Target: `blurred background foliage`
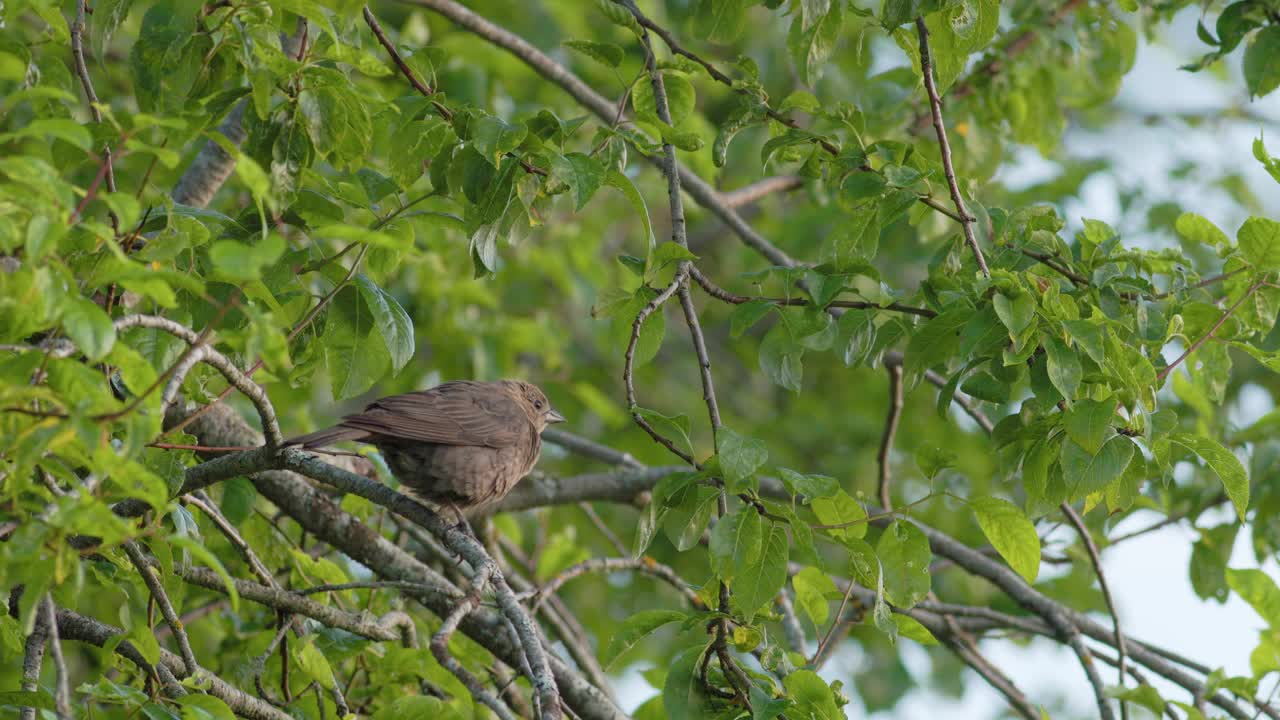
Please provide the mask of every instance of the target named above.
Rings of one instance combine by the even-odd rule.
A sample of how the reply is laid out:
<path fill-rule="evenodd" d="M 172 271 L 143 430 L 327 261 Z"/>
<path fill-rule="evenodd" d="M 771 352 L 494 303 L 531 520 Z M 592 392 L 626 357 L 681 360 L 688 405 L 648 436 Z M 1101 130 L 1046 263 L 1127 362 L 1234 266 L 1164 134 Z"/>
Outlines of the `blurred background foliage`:
<path fill-rule="evenodd" d="M 102 319 L 127 298 L 131 311 L 162 314 L 199 330 L 209 325 L 243 367 L 265 360 L 256 377 L 273 399 L 286 435 L 309 431 L 376 397 L 458 378 L 524 377 L 542 385 L 575 432 L 659 466 L 672 458 L 631 421 L 621 388 L 623 353 L 630 327 L 639 279 L 618 256 L 646 257 L 648 233 L 626 191 L 602 186 L 584 206 L 547 157 L 578 151 L 622 171 L 640 192 L 659 244 L 668 238 L 669 209 L 662 175 L 566 94 L 511 55 L 411 2 L 370 5 L 411 65 L 454 115 L 447 124 L 405 83 L 350 2 L 94 2 L 85 45 L 103 119 L 91 120 L 69 54 L 71 3 L 5 2 L 0 41 L 0 259 L 0 341 L 69 337 L 117 368 L 137 367 L 122 382 L 136 394 L 177 359 L 181 345 L 152 330 L 108 331 Z M 911 24 L 885 31 L 888 15 L 920 13 L 962 29 L 935 51 L 957 174 L 980 224 L 1036 206 L 1055 207 L 1069 244 L 1099 191 L 1089 185 L 1147 161 L 1123 150 L 1081 154 L 1070 140 L 1133 124 L 1178 124 L 1212 134 L 1223 118 L 1262 126 L 1246 101 L 1226 111 L 1142 114 L 1115 101 L 1141 46 L 1160 45 L 1187 2 L 973 1 L 892 3 L 665 1 L 642 8 L 692 50 L 748 86 L 753 73 L 775 107 L 790 106 L 808 129 L 872 150 L 875 161 L 932 177 L 902 184 L 948 205 Z M 878 450 L 889 400 L 880 352 L 906 348 L 912 317 L 879 312 L 874 342 L 835 322 L 802 343 L 771 340 L 779 323 L 831 322 L 823 314 L 790 309 L 733 334 L 734 307 L 695 292 L 726 425 L 767 444 L 770 466 L 832 476 L 853 497 L 874 504 Z M 743 113 L 743 97 L 662 49 L 660 55 L 693 92 L 680 161 L 727 196 L 769 175 L 799 175 L 801 182 L 738 208 L 760 233 L 791 256 L 814 264 L 853 252 L 870 266 L 851 282 L 868 300 L 939 306 L 925 281 L 973 270 L 952 220 L 914 201 L 869 235 L 850 221 L 866 213 L 859 194 L 813 144 L 788 145 L 761 163 L 766 144 L 787 130 L 775 122 L 746 126 L 716 163 L 716 138 Z M 15 412 L 0 415 L 4 459 L 0 515 L 22 526 L 0 549 L 3 584 L 44 580 L 61 605 L 135 629 L 148 611 L 145 588 L 109 563 L 80 557 L 58 541 L 70 533 L 102 531 L 100 510 L 62 506 L 40 532 L 28 520 L 53 500 L 31 476 L 43 452 L 64 452 L 64 483 L 80 461 L 92 469 L 103 426 L 169 487 L 190 452 L 140 447 L 159 433 L 158 414 L 95 425 L 86 415 L 119 410 L 108 378 L 88 364 L 28 352 L 0 353 L 0 405 L 64 407 L 74 421 L 50 424 Z M 1167 172 L 1168 185 L 1104 183 L 1112 224 L 1127 247 L 1184 253 L 1191 282 L 1223 271 L 1226 252 L 1176 231 L 1177 219 L 1208 197 L 1229 236 L 1246 214 L 1276 215 L 1276 184 L 1242 169 L 1260 162 L 1233 149 L 1221 174 L 1209 175 L 1191 159 Z M 1264 364 L 1219 345 L 1205 371 L 1160 396 L 1196 432 L 1250 447 L 1254 513 L 1247 528 L 1260 559 L 1273 555 L 1280 540 L 1276 419 L 1243 426 L 1233 412 L 1250 393 L 1252 406 L 1274 407 L 1280 381 Z M 955 407 L 938 413 L 935 388 L 910 381 L 891 463 L 896 498 L 910 501 L 934 492 L 1025 499 L 1012 479 L 1022 456 L 996 453 L 979 427 Z M 466 7 L 524 37 L 614 101 L 643 79 L 644 55 L 635 35 L 591 2 L 475 0 Z M 1223 52 L 1226 59 L 1179 57 L 1241 96 L 1275 89 L 1280 52 L 1275 3 L 1205 4 L 1201 53 Z M 270 567 L 287 567 L 298 585 L 359 579 L 362 570 L 317 546 L 238 479 L 211 492 Z M 921 683 L 958 697 L 970 681 L 949 651 L 931 647 L 928 675 L 908 672 L 896 646 L 868 622 L 851 630 L 861 661 L 844 683 L 852 716 L 890 708 Z M 677 307 L 666 306 L 662 347 L 635 374 L 640 406 L 691 418 L 694 456 L 713 454 L 694 357 Z M 570 505 L 499 517 L 496 528 L 536 561 L 540 580 L 585 557 L 617 554 L 580 508 Z M 718 284 L 743 295 L 790 296 L 801 292 L 706 210 L 686 201 L 690 249 Z M 576 580 L 560 593 L 601 647 L 634 612 L 679 604 L 679 596 L 643 577 L 604 575 Z M 495 248 L 475 247 L 484 188 L 456 153 L 445 171 L 438 155 L 463 129 L 504 173 L 503 149 L 529 154 L 552 178 L 514 170 L 519 208 L 500 215 Z M 261 652 L 273 636 L 271 613 L 243 606 L 188 623 L 198 657 L 232 680 L 248 681 L 243 660 Z M 203 212 L 173 207 L 168 195 L 227 113 L 245 101 L 240 169 Z M 423 659 L 324 630 L 315 640 L 330 664 L 369 675 L 356 699 L 389 708 Z M 1103 532 L 1137 508 L 1195 520 L 1223 491 L 1213 475 L 1199 470 L 1151 484 L 1123 511 L 1090 513 L 1090 525 Z M 1074 609 L 1106 611 L 1076 538 L 1056 532 L 1044 552 L 1075 564 L 1043 568 L 1040 587 Z M 1224 599 L 1233 517 L 1211 513 L 1188 572 L 1207 602 Z M 76 644 L 69 659 L 104 718 L 128 693 L 100 673 L 118 662 L 108 653 Z M 1010 599 L 970 575 L 939 569 L 931 587 L 947 601 L 1016 611 Z M 914 516 L 976 547 L 987 542 L 964 506 L 940 496 L 913 509 Z M 237 575 L 237 554 L 205 519 L 174 505 L 164 533 L 195 538 Z M 614 667 L 638 669 L 658 689 L 681 641 L 660 633 Z M 647 552 L 697 584 L 712 577 L 705 551 L 681 551 L 660 531 Z M 598 470 L 599 463 L 548 445 L 539 469 L 557 477 Z M 21 639 L 16 621 L 4 625 L 0 688 L 19 686 Z M 227 387 L 213 370 L 198 367 L 182 386 L 187 400 L 207 403 Z M 312 22 L 305 64 L 287 56 L 276 36 L 295 33 L 298 13 L 330 23 Z M 628 545 L 638 521 L 636 508 L 601 503 L 596 510 Z M 343 279 L 357 254 L 360 276 L 294 338 L 285 337 Z M 167 584 L 176 604 L 193 609 L 218 596 L 175 581 Z M 837 14 L 831 38 L 806 39 L 804 13 Z M 570 46 L 575 39 L 619 48 L 616 68 Z M 1025 273 L 1035 262 L 1007 257 L 984 232 L 992 264 Z M 397 605 L 393 594 L 343 593 L 378 613 Z M 538 139 L 503 145 L 506 127 L 554 127 Z M 117 193 L 104 192 L 100 147 L 111 145 Z M 349 497 L 343 506 L 376 524 L 376 508 Z M 930 479 L 922 468 L 941 452 L 951 466 Z M 1013 402 L 983 405 L 996 420 L 1017 411 Z M 1274 331 L 1257 345 L 1273 357 L 1280 340 Z M 39 367 L 48 373 L 48 391 L 28 382 Z M 475 139 L 486 121 L 496 128 L 491 145 Z M 128 488 L 108 487 L 101 502 L 131 494 Z M 250 404 L 234 394 L 228 401 L 254 419 Z M 1138 307 L 1167 323 L 1164 305 Z M 630 702 L 654 694 L 629 683 Z M 378 297 L 404 310 L 377 314 Z"/>

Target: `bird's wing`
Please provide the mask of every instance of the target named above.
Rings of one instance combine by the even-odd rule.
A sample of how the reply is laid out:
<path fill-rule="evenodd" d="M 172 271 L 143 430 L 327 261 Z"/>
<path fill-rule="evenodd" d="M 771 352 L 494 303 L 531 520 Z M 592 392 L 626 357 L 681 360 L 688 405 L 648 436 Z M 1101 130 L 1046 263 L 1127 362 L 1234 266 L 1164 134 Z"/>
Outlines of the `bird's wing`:
<path fill-rule="evenodd" d="M 498 386 L 482 383 L 460 381 L 442 384 L 428 390 L 392 396 L 375 401 L 362 412 L 345 417 L 340 425 L 370 432 L 384 437 L 449 445 L 483 446 L 499 448 L 516 444 L 527 430 L 529 423 L 526 412 L 513 398 Z"/>

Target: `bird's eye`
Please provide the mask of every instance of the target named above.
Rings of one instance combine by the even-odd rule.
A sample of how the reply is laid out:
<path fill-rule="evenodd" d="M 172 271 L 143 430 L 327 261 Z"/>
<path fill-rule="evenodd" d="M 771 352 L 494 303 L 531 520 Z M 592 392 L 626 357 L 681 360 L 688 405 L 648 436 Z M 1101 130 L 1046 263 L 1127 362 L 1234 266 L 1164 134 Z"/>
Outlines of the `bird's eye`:
<path fill-rule="evenodd" d="M 534 403 L 535 409 L 541 410 L 543 407 L 543 402 L 539 400 L 535 400 Z"/>

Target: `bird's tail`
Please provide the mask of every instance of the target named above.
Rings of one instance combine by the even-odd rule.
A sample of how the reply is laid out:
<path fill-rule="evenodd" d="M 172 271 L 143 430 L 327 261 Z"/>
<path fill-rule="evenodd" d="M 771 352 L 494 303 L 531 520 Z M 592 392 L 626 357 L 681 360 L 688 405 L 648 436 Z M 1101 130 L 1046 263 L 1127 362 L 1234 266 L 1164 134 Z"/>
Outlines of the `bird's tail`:
<path fill-rule="evenodd" d="M 338 425 L 333 427 L 285 440 L 284 446 L 299 446 L 306 449 L 320 448 L 344 441 L 360 441 L 369 437 L 369 432 L 360 429 Z"/>

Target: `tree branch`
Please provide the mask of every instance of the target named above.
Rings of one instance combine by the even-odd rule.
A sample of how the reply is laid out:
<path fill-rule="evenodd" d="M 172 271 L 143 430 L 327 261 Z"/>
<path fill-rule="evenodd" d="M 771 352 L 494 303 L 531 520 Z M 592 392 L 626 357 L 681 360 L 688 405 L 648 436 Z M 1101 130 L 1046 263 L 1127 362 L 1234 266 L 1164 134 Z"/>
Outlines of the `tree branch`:
<path fill-rule="evenodd" d="M 705 291 L 714 298 L 730 304 L 741 304 L 752 301 L 762 301 L 781 306 L 810 306 L 814 304 L 806 298 L 798 297 L 790 298 L 757 297 L 737 295 L 724 289 L 719 286 L 694 265 L 690 265 L 690 276 Z M 937 313 L 927 308 L 921 308 L 904 305 L 896 302 L 884 305 L 863 301 L 832 300 L 825 308 L 836 308 L 866 310 L 889 310 L 929 318 L 935 317 Z"/>
<path fill-rule="evenodd" d="M 889 406 L 883 434 L 877 456 L 879 471 L 878 496 L 883 507 L 893 507 L 890 490 L 890 455 L 902 410 L 903 402 L 902 376 L 903 370 L 900 364 L 885 366 L 889 377 Z"/>
<path fill-rule="evenodd" d="M 161 662 L 155 669 L 163 677 L 166 672 L 172 675 L 194 676 L 198 683 L 207 688 L 207 692 L 223 701 L 236 715 L 253 720 L 292 720 L 290 715 L 253 696 L 238 689 L 216 675 L 199 667 L 191 668 L 184 665 L 181 658 L 161 647 Z M 66 609 L 57 609 L 57 630 L 63 638 L 85 642 L 103 648 L 116 637 L 123 634 L 122 630 Z M 150 675 L 153 668 L 129 641 L 121 640 L 115 646 L 115 652 L 128 659 Z M 177 692 L 181 692 L 181 686 L 166 681 L 166 688 L 177 687 Z"/>
<path fill-rule="evenodd" d="M 1068 502 L 1064 502 L 1059 506 L 1064 515 L 1076 531 L 1085 547 L 1096 575 L 1105 602 L 1113 620 L 1115 643 L 1118 655 L 1117 666 L 1119 687 L 1123 688 L 1125 682 L 1127 649 L 1124 635 L 1122 631 L 1118 610 L 1110 590 L 1103 568 L 1099 550 L 1082 518 Z M 1127 720 L 1128 716 L 1127 704 L 1122 700 L 1120 706 L 1122 719 Z"/>
<path fill-rule="evenodd" d="M 958 185 L 952 161 L 951 152 L 941 111 L 941 102 L 934 79 L 931 55 L 928 41 L 929 33 L 923 17 L 917 17 L 915 21 L 919 42 L 922 76 L 930 104 L 932 121 L 938 140 L 944 172 L 953 203 L 959 216 L 964 236 L 984 277 L 990 277 L 990 272 L 976 238 L 973 227 L 975 220 L 968 211 Z"/>
<path fill-rule="evenodd" d="M 151 594 L 152 599 L 156 602 L 178 645 L 184 667 L 175 674 L 180 678 L 186 678 L 188 672 L 194 670 L 198 665 L 183 625 L 154 569 L 149 565 L 135 541 L 122 542 L 122 548 L 141 576 Z"/>

